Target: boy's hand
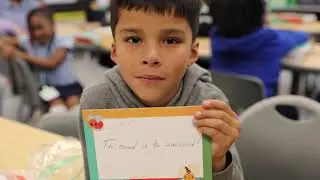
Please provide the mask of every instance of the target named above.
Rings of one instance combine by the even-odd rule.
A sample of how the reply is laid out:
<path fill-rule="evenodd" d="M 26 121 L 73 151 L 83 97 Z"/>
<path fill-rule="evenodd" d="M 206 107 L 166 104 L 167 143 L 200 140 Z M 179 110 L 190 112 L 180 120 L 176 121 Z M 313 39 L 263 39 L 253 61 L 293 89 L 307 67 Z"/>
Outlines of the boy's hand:
<path fill-rule="evenodd" d="M 198 128 L 200 132 L 212 138 L 212 143 L 213 165 L 214 171 L 220 171 L 226 168 L 226 154 L 231 146 L 240 135 L 240 122 L 237 118 L 236 113 L 232 110 L 228 104 L 222 101 L 218 100 L 205 100 L 202 106 L 203 110 L 199 112 L 195 113 L 194 118 L 195 116 L 195 123 Z"/>

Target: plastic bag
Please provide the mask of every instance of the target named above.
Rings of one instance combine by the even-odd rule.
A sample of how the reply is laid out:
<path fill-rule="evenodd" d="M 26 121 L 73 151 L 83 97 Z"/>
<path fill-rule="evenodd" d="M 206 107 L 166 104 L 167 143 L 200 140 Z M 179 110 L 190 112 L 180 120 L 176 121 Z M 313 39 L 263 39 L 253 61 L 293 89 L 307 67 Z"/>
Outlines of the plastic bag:
<path fill-rule="evenodd" d="M 84 170 L 84 165 L 82 156 L 82 152 L 81 143 L 77 140 L 73 138 L 67 138 L 60 140 L 51 145 L 46 145 L 41 148 L 30 157 L 30 168 L 23 171 L 0 173 L 0 180 L 68 180 L 85 179 Z"/>
<path fill-rule="evenodd" d="M 73 138 L 66 138 L 59 141 L 52 145 L 44 146 L 40 151 L 35 153 L 31 160 L 31 167 L 39 172 L 37 180 L 52 180 L 56 179 L 63 180 L 69 180 L 78 179 L 82 176 L 84 180 L 84 165 L 82 156 L 82 152 L 81 143 L 77 140 Z"/>

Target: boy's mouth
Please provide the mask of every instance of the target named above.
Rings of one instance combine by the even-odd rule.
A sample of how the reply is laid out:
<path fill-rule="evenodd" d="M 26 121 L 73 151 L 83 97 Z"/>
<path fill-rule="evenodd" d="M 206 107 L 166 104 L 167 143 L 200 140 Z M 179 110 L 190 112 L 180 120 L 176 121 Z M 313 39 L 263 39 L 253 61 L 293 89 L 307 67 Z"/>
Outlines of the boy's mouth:
<path fill-rule="evenodd" d="M 135 77 L 142 80 L 153 81 L 160 81 L 165 80 L 165 78 L 161 76 L 155 75 L 143 75 L 139 76 L 137 76 Z"/>

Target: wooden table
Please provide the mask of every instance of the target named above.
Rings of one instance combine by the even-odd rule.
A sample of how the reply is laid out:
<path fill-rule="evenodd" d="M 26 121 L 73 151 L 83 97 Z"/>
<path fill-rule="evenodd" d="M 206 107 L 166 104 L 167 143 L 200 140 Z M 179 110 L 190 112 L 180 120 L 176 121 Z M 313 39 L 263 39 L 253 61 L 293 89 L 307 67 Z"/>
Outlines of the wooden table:
<path fill-rule="evenodd" d="M 79 23 L 56 23 L 56 31 L 59 36 L 74 36 L 79 34 L 82 33 L 93 30 L 94 29 L 101 27 L 101 24 L 98 22 L 93 22 L 91 23 L 83 23 L 85 24 Z M 22 32 L 18 35 L 22 36 L 27 34 L 27 32 Z"/>
<path fill-rule="evenodd" d="M 275 29 L 289 30 L 302 31 L 312 34 L 320 34 L 320 23 L 318 22 L 314 22 L 312 23 L 299 24 L 283 23 L 273 23 L 272 22 L 271 27 Z"/>
<path fill-rule="evenodd" d="M 37 151 L 42 145 L 47 144 L 53 143 L 62 138 L 61 136 L 49 133 L 20 123 L 15 121 L 5 119 L 0 117 L 0 133 L 1 131 L 0 140 L 0 170 L 3 171 L 18 170 L 22 170 L 28 167 L 28 162 L 31 154 Z"/>
<path fill-rule="evenodd" d="M 289 68 L 299 70 L 299 71 L 310 72 L 320 73 L 320 43 L 316 43 L 312 44 L 312 47 L 310 51 L 303 59 L 296 61 L 290 61 L 290 59 L 283 61 L 283 66 Z"/>
<path fill-rule="evenodd" d="M 95 22 L 91 23 L 86 23 L 82 24 L 72 23 L 58 23 L 56 26 L 56 30 L 58 35 L 68 36 L 72 36 L 88 31 L 90 31 L 97 28 L 101 27 L 101 24 L 98 22 Z"/>
<path fill-rule="evenodd" d="M 320 73 L 320 43 L 315 43 L 317 44 L 313 44 L 311 51 L 302 59 L 295 61 L 290 60 L 290 58 L 286 59 L 287 60 L 282 61 L 282 68 L 285 69 L 290 70 L 292 73 L 292 77 L 291 94 L 298 94 L 299 92 L 300 82 L 300 78 L 303 74 L 314 73 Z"/>

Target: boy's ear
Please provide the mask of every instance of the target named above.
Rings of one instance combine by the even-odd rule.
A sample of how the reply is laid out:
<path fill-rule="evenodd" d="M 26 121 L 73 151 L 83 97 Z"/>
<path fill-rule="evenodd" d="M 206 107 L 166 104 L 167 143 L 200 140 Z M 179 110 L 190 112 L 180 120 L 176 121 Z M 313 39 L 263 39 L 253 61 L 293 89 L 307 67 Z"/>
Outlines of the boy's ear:
<path fill-rule="evenodd" d="M 192 45 L 191 50 L 189 65 L 191 65 L 197 61 L 198 59 L 199 52 L 198 54 L 199 48 L 199 42 L 196 40 L 195 40 Z"/>
<path fill-rule="evenodd" d="M 115 43 L 113 42 L 112 44 L 110 57 L 113 62 L 117 64 L 117 55 Z"/>

